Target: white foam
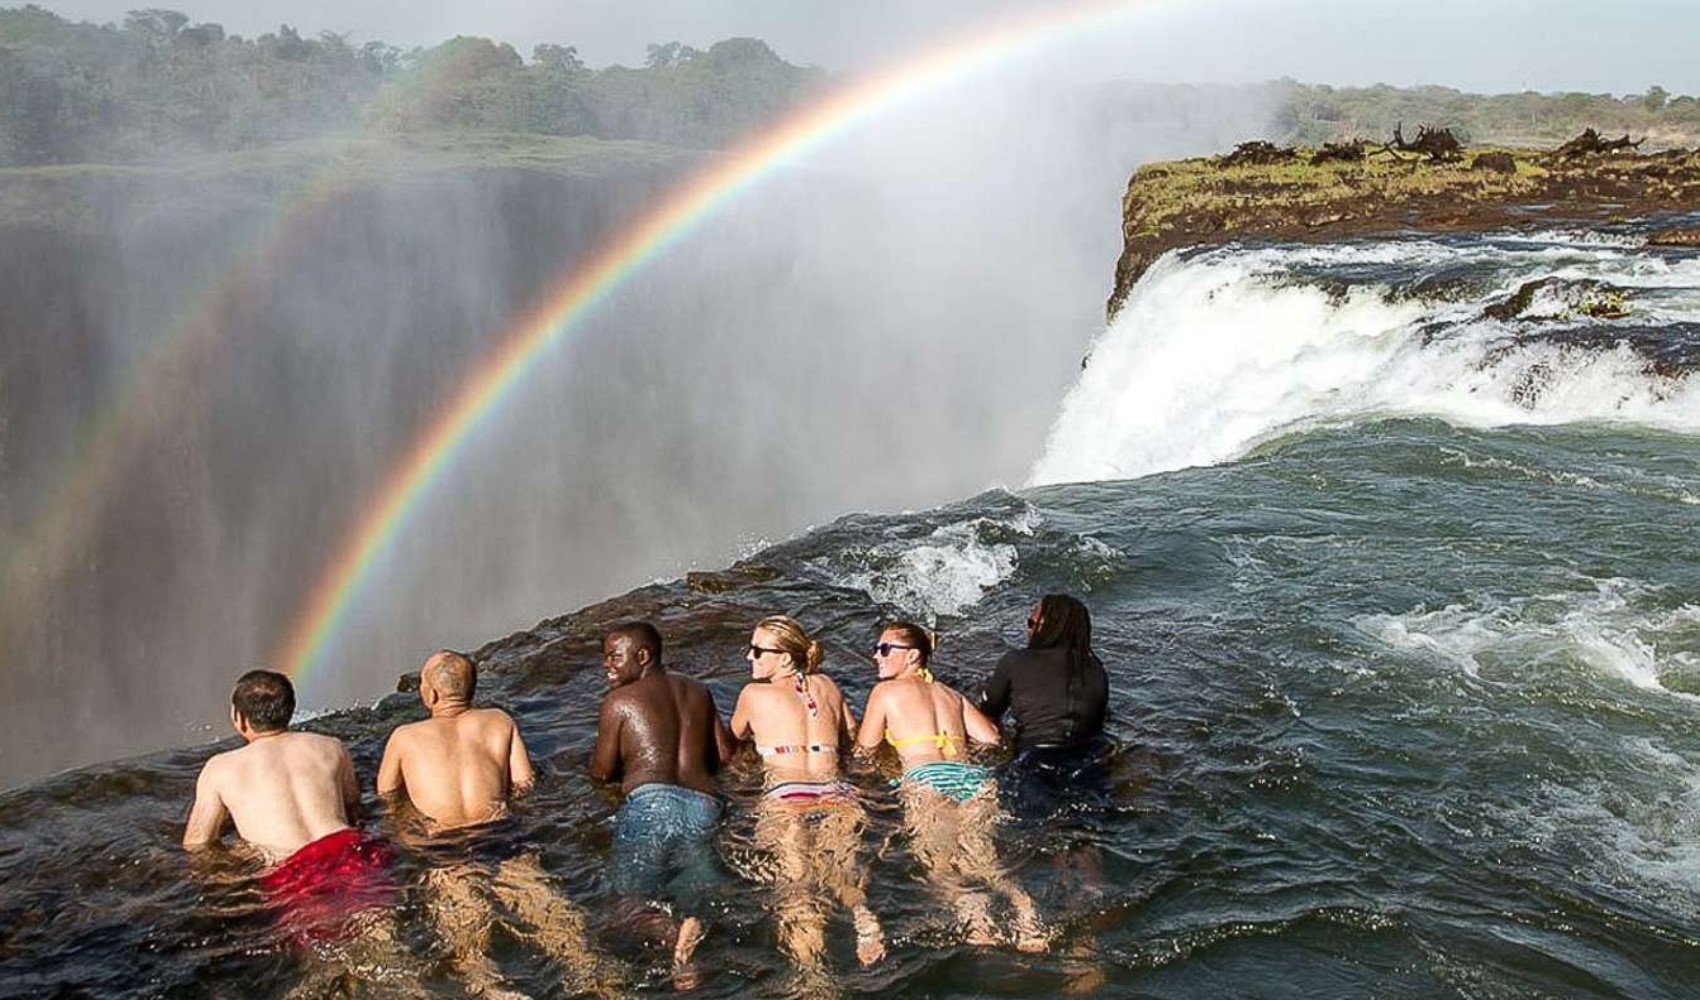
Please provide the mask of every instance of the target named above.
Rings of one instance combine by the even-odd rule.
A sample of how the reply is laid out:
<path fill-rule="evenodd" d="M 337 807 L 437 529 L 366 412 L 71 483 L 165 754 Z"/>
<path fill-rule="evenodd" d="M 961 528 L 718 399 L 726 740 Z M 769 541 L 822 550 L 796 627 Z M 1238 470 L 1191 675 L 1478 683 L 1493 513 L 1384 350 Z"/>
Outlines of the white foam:
<path fill-rule="evenodd" d="M 956 616 L 980 601 L 989 590 L 1013 576 L 1020 556 L 1014 544 L 986 538 L 1010 532 L 1031 536 L 1039 524 L 1039 515 L 1030 506 L 1008 519 L 979 518 L 938 527 L 924 541 L 912 542 L 898 540 L 833 556 L 830 563 L 820 566 L 836 583 L 865 591 L 874 600 L 904 609 L 904 613 L 933 622 L 941 616 Z"/>
<path fill-rule="evenodd" d="M 1666 687 L 1661 678 L 1669 671 L 1692 666 L 1692 648 L 1700 637 L 1700 607 L 1685 604 L 1672 609 L 1646 609 L 1653 589 L 1625 578 L 1597 580 L 1592 591 L 1572 591 L 1486 603 L 1449 605 L 1436 611 L 1419 610 L 1397 615 L 1367 615 L 1352 619 L 1355 627 L 1391 649 L 1448 664 L 1475 678 L 1499 679 L 1516 670 L 1575 663 L 1628 682 L 1633 687 L 1700 704 L 1700 697 Z"/>
<path fill-rule="evenodd" d="M 1668 261 L 1609 248 L 1535 246 L 1527 252 L 1490 246 L 1391 241 L 1347 246 L 1216 250 L 1187 257 L 1167 254 L 1143 276 L 1118 318 L 1095 343 L 1088 366 L 1065 400 L 1030 479 L 1032 484 L 1124 478 L 1233 460 L 1273 437 L 1309 427 L 1384 416 L 1429 416 L 1472 427 L 1612 421 L 1685 433 L 1700 432 L 1700 380 L 1651 375 L 1647 362 L 1625 344 L 1611 350 L 1587 349 L 1538 338 L 1515 339 L 1515 328 L 1483 316 L 1483 308 L 1537 277 L 1601 281 L 1648 293 L 1648 303 L 1631 302 L 1640 322 L 1700 321 L 1700 260 Z M 1436 263 L 1491 266 L 1497 285 L 1481 300 L 1429 302 L 1372 285 L 1357 285 L 1343 295 L 1301 279 L 1294 267 L 1319 264 L 1361 264 L 1390 267 L 1415 276 Z M 1564 316 L 1564 296 L 1555 293 L 1534 306 Z"/>
<path fill-rule="evenodd" d="M 1501 821 L 1538 843 L 1561 844 L 1567 852 L 1579 846 L 1590 859 L 1591 870 L 1577 873 L 1588 880 L 1627 885 L 1644 897 L 1690 919 L 1700 915 L 1700 773 L 1700 767 L 1651 737 L 1624 737 L 1610 756 L 1614 769 L 1625 771 L 1564 783 L 1541 781 L 1529 802 L 1495 809 Z M 1630 792 L 1625 790 L 1625 776 L 1641 786 Z"/>

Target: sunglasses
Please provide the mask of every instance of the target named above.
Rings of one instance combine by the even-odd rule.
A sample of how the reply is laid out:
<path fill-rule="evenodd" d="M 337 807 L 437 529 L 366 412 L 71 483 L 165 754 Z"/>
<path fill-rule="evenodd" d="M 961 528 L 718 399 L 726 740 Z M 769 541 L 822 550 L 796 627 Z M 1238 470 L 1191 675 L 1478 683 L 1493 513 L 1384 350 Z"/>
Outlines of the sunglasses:
<path fill-rule="evenodd" d="M 753 657 L 759 657 L 765 654 L 772 653 L 776 654 L 786 652 L 778 648 L 763 647 L 753 644 L 749 644 L 749 655 Z"/>
<path fill-rule="evenodd" d="M 917 649 L 918 647 L 910 645 L 905 645 L 893 643 L 879 643 L 874 648 L 877 656 L 888 656 L 894 650 L 908 650 Z"/>

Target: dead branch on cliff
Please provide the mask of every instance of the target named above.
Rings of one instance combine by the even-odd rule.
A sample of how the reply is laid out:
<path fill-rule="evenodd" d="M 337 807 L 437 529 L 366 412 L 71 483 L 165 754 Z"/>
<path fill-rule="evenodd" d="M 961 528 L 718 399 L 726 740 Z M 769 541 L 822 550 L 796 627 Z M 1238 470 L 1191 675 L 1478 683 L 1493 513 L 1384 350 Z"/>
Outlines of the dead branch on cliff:
<path fill-rule="evenodd" d="M 1415 140 L 1406 140 L 1402 133 L 1402 121 L 1396 125 L 1392 139 L 1380 149 L 1398 159 L 1405 159 L 1397 153 L 1406 152 L 1427 156 L 1431 162 L 1444 162 L 1460 159 L 1463 152 L 1462 145 L 1450 129 L 1420 126 Z"/>
<path fill-rule="evenodd" d="M 1217 164 L 1219 168 L 1253 165 L 1257 166 L 1281 164 L 1294 160 L 1297 154 L 1293 147 L 1278 147 L 1268 141 L 1254 140 L 1237 145 L 1233 152 L 1221 158 Z"/>
<path fill-rule="evenodd" d="M 1313 166 L 1328 162 L 1361 162 L 1366 159 L 1365 144 L 1364 140 L 1355 140 L 1344 143 L 1324 143 L 1311 157 L 1309 162 Z"/>
<path fill-rule="evenodd" d="M 1590 127 L 1577 136 L 1553 150 L 1549 155 L 1556 159 L 1572 159 L 1584 156 L 1606 154 L 1626 149 L 1636 151 L 1645 140 L 1645 135 L 1641 140 L 1631 141 L 1627 133 L 1617 139 L 1606 141 L 1594 128 Z"/>

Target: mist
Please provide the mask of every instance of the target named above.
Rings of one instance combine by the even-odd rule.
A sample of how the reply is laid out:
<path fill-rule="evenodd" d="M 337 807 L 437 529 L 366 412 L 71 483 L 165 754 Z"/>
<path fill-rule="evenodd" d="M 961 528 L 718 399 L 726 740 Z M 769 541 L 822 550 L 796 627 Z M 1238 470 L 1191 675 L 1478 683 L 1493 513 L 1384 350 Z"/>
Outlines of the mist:
<path fill-rule="evenodd" d="M 543 358 L 483 424 L 368 577 L 301 696 L 308 711 L 371 702 L 436 647 L 469 648 L 633 586 L 712 566 L 850 511 L 919 508 L 1024 479 L 1101 318 L 1119 242 L 1119 199 L 1131 167 L 1146 159 L 1217 150 L 1263 128 L 1269 109 L 1185 90 L 1136 112 L 1058 51 L 1003 66 L 918 100 L 774 173 L 634 276 Z M 0 781 L 10 784 L 63 767 L 225 736 L 229 685 L 239 671 L 267 663 L 384 476 L 473 366 L 559 277 L 712 154 L 678 152 L 565 178 L 507 166 L 370 170 L 305 203 L 257 173 L 204 186 L 169 176 L 116 183 L 75 226 L 13 232 L 6 248 L 36 266 L 11 270 L 6 294 L 31 324 L 6 327 L 9 393 L 4 498 L 14 534 L 44 507 L 86 429 L 120 393 L 132 366 L 179 330 L 183 314 L 243 260 L 249 268 L 168 397 L 144 400 L 91 510 L 74 510 L 75 544 L 26 573 L 8 600 L 7 662 L 20 694 L 6 705 Z M 319 163 L 306 172 L 321 178 L 349 168 Z"/>

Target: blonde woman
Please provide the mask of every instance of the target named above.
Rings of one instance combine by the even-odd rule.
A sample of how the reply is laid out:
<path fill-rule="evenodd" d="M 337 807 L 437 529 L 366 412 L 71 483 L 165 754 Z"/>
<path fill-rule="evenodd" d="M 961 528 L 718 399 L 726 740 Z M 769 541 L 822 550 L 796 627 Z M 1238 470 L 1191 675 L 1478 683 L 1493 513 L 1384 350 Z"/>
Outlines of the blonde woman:
<path fill-rule="evenodd" d="M 822 964 L 828 911 L 834 901 L 850 910 L 856 934 L 856 953 L 865 966 L 885 955 L 883 930 L 866 902 L 865 873 L 857 856 L 867 816 L 853 789 L 842 778 L 842 758 L 856 724 L 835 682 L 818 671 L 824 652 L 799 623 L 787 616 L 773 616 L 760 621 L 753 631 L 746 656 L 753 680 L 741 692 L 730 723 L 734 739 L 753 740 L 764 767 L 764 792 L 757 811 L 756 839 L 772 859 L 779 898 L 780 946 L 803 968 L 817 971 Z"/>
<path fill-rule="evenodd" d="M 932 632 L 910 622 L 895 622 L 883 628 L 874 652 L 880 681 L 871 691 L 856 743 L 858 753 L 872 757 L 884 743 L 894 748 L 903 767 L 898 789 L 913 850 L 954 909 L 970 945 L 990 945 L 1000 942 L 992 912 L 993 896 L 1006 897 L 1013 912 L 1014 944 L 1022 951 L 1046 951 L 1049 941 L 1031 898 L 1000 865 L 992 839 L 998 816 L 997 785 L 990 771 L 967 760 L 968 743 L 993 746 L 1000 740 L 996 725 L 955 690 L 936 680 L 928 666 L 935 644 Z"/>

